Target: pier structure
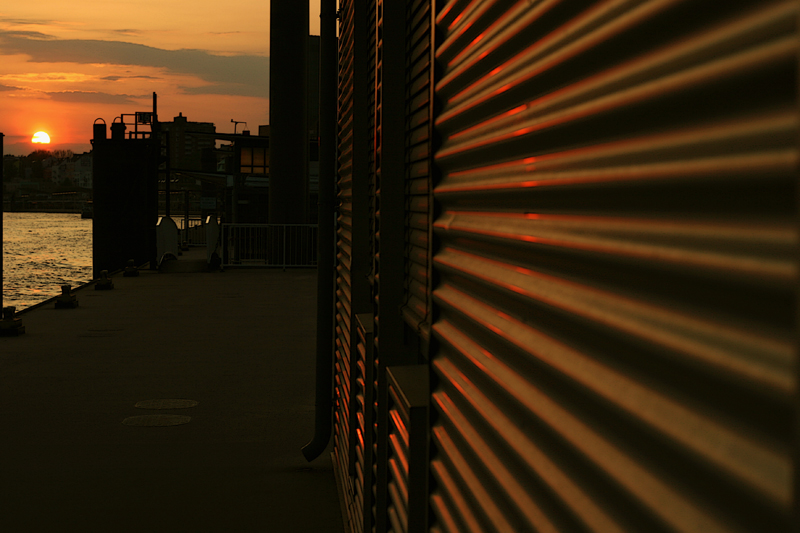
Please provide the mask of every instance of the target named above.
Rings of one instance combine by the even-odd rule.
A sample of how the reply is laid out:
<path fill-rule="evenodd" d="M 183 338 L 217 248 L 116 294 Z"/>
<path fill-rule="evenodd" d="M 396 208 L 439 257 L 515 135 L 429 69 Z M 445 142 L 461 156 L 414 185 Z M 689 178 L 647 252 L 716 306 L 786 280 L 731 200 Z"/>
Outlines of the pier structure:
<path fill-rule="evenodd" d="M 133 259 L 137 265 L 157 264 L 156 249 L 156 237 L 158 185 L 158 170 L 161 160 L 161 146 L 158 134 L 156 98 L 153 94 L 153 112 L 139 112 L 118 117 L 112 122 L 109 137 L 105 122 L 95 121 L 93 129 L 93 278 L 98 278 L 103 270 L 114 271 L 124 267 L 129 259 Z"/>
<path fill-rule="evenodd" d="M 311 397 L 299 398 L 296 378 L 309 385 L 308 314 L 295 315 L 305 295 L 301 272 L 232 271 L 212 274 L 147 275 L 132 297 L 119 297 L 127 322 L 115 325 L 106 312 L 76 338 L 92 344 L 91 356 L 48 352 L 37 336 L 10 340 L 21 352 L 3 351 L 13 386 L 3 404 L 11 426 L 26 430 L 5 453 L 26 457 L 24 469 L 34 471 L 41 456 L 65 452 L 51 467 L 74 463 L 78 472 L 91 465 L 81 448 L 112 441 L 114 462 L 137 455 L 139 462 L 123 473 L 156 494 L 135 500 L 150 512 L 188 492 L 210 525 L 217 516 L 195 486 L 242 483 L 209 468 L 192 478 L 194 466 L 216 456 L 226 471 L 257 472 L 268 457 L 291 456 L 291 462 L 265 468 L 279 482 L 282 474 L 324 470 L 324 490 L 330 489 L 330 460 L 348 533 L 544 531 L 790 532 L 800 529 L 800 328 L 798 324 L 798 136 L 798 4 L 794 2 L 513 2 L 340 0 L 323 0 L 323 26 L 339 27 L 336 128 L 322 127 L 322 165 L 334 166 L 336 200 L 319 218 L 337 221 L 319 247 L 335 254 L 319 263 L 314 439 L 302 449 L 311 470 L 302 469 L 293 453 L 267 445 L 294 432 Z M 264 429 L 244 434 L 234 442 L 213 439 L 235 433 L 223 423 L 214 437 L 187 436 L 173 455 L 168 439 L 118 448 L 130 430 L 146 424 L 129 406 L 169 405 L 163 424 L 181 432 L 226 415 L 200 412 L 205 404 L 231 407 L 253 389 L 253 414 L 263 405 Z M 273 31 L 303 32 L 300 7 L 277 11 L 273 2 Z M 62 485 L 39 481 L 80 508 L 73 471 L 62 471 Z M 271 137 L 286 139 L 296 165 L 306 144 L 297 131 L 272 126 Z M 206 307 L 188 287 L 212 294 L 214 321 L 182 322 Z M 261 478 L 227 507 L 262 501 Z M 311 503 L 275 498 L 290 513 L 318 514 Z M 222 294 L 241 294 L 242 315 L 227 313 Z M 148 460 L 180 481 L 158 476 L 139 482 Z M 11 473 L 13 490 L 35 494 L 22 472 Z M 138 337 L 159 333 L 142 353 L 126 324 L 134 324 Z M 298 205 L 295 184 L 281 183 L 288 205 Z M 184 447 L 218 443 L 221 456 L 205 446 L 197 457 Z M 96 399 L 105 397 L 108 412 L 95 423 Z M 86 484 L 118 488 L 99 473 Z M 329 39 L 321 38 L 321 61 L 331 60 Z M 225 460 L 229 449 L 240 449 L 243 463 Z M 234 333 L 244 324 L 249 347 L 240 344 Z M 186 456 L 197 460 L 184 471 L 173 466 Z M 104 496 L 118 517 L 125 504 Z M 219 358 L 233 345 L 244 357 Z M 321 69 L 321 86 L 330 91 L 327 69 Z M 52 449 L 54 427 L 66 437 Z M 102 433 L 114 416 L 117 435 Z M 328 116 L 330 101 L 322 98 L 321 116 Z M 181 341 L 163 341 L 177 328 Z M 102 432 L 81 441 L 95 424 Z M 171 314 L 149 314 L 154 304 Z M 68 406 L 53 416 L 57 401 Z M 289 350 L 269 351 L 287 341 Z"/>
<path fill-rule="evenodd" d="M 81 303 L 77 309 L 56 310 L 52 301 L 23 313 L 29 334 L 2 341 L 0 356 L 4 387 L 0 387 L 0 416 L 6 429 L 0 442 L 0 477 L 0 511 L 5 531 L 108 531 L 131 532 L 220 531 L 343 532 L 343 523 L 329 455 L 309 464 L 299 452 L 314 424 L 314 386 L 315 274 L 312 270 L 232 270 L 220 272 L 162 274 L 145 268 L 138 277 L 113 276 L 114 290 L 95 291 L 92 284 L 75 291 Z M 204 259 L 204 251 L 192 250 L 179 260 L 186 263 Z"/>

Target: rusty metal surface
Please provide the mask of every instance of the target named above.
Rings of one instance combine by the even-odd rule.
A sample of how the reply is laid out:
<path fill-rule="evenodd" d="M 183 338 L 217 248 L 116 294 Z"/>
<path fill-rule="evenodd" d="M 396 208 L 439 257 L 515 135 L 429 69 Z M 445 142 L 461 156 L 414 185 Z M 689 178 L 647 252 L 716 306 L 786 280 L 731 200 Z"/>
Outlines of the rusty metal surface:
<path fill-rule="evenodd" d="M 433 156 L 442 181 L 436 185 L 434 331 L 439 348 L 432 362 L 435 375 L 431 507 L 436 531 L 784 531 L 792 525 L 797 342 L 794 323 L 798 277 L 796 212 L 797 148 L 797 2 L 626 1 L 453 1 L 439 4 L 436 97 L 442 107 L 434 127 L 442 145 Z"/>

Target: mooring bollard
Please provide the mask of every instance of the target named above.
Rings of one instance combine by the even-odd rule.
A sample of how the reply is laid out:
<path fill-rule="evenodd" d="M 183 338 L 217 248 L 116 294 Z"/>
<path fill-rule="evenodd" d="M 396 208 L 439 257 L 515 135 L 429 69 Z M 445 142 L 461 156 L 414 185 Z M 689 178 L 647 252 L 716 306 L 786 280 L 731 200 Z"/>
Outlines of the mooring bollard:
<path fill-rule="evenodd" d="M 132 259 L 128 260 L 128 261 L 123 274 L 124 277 L 134 277 L 139 276 L 139 270 L 135 265 L 135 261 Z"/>
<path fill-rule="evenodd" d="M 2 320 L 0 320 L 0 336 L 17 336 L 26 332 L 21 319 L 15 316 L 16 311 L 16 307 L 12 306 L 9 306 L 2 309 Z"/>
<path fill-rule="evenodd" d="M 101 278 L 97 280 L 95 286 L 95 290 L 110 290 L 114 288 L 113 281 L 109 278 L 107 270 L 101 270 Z"/>
<path fill-rule="evenodd" d="M 71 293 L 71 286 L 67 284 L 61 286 L 62 294 L 56 297 L 55 306 L 56 309 L 66 309 L 77 308 L 79 304 L 76 296 Z"/>

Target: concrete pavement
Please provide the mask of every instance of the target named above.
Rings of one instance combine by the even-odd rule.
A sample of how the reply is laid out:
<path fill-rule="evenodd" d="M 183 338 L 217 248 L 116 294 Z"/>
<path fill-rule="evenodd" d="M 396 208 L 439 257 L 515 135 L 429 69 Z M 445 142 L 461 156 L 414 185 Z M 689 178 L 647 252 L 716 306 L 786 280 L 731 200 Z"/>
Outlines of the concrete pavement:
<path fill-rule="evenodd" d="M 113 276 L 115 290 L 98 292 L 90 286 L 78 291 L 79 308 L 59 311 L 50 303 L 21 315 L 27 331 L 22 337 L 0 338 L 0 527 L 5 532 L 71 531 L 202 532 L 342 532 L 342 520 L 329 453 L 308 464 L 299 450 L 313 435 L 314 400 L 315 270 L 258 270 L 163 274 L 144 270 L 139 277 Z M 152 415 L 189 416 L 188 424 L 161 427 L 125 425 L 124 419 Z M 137 409 L 137 402 L 158 399 L 187 399 L 199 402 L 193 408 Z M 175 417 L 132 419 L 147 423 L 186 421 Z"/>

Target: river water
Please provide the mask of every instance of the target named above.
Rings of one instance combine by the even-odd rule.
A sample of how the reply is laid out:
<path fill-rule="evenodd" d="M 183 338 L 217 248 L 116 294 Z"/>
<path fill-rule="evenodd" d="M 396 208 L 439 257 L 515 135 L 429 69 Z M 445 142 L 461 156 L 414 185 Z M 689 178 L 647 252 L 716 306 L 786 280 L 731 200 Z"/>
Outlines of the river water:
<path fill-rule="evenodd" d="M 79 285 L 91 281 L 92 269 L 92 219 L 80 219 L 80 214 L 32 213 L 3 213 L 3 306 L 16 306 L 18 311 L 59 294 L 61 284 Z"/>

